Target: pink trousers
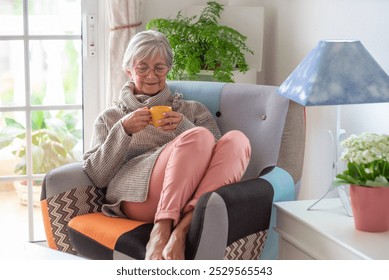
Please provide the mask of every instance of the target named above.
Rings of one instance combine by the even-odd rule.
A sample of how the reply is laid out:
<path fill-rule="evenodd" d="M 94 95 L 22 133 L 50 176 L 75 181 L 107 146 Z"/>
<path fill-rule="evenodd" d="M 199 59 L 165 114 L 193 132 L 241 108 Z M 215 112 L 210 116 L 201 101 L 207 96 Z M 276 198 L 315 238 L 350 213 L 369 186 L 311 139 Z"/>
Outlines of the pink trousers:
<path fill-rule="evenodd" d="M 155 164 L 150 180 L 148 197 L 145 202 L 124 202 L 121 209 L 129 218 L 147 222 L 155 222 L 162 219 L 172 219 L 175 226 L 182 215 L 192 210 L 202 194 L 215 190 L 221 186 L 239 181 L 243 175 L 249 162 L 251 154 L 251 149 L 249 141 L 245 135 L 239 131 L 234 130 L 227 133 L 216 143 L 213 134 L 205 128 L 196 127 L 181 134 L 166 146 L 160 154 Z"/>

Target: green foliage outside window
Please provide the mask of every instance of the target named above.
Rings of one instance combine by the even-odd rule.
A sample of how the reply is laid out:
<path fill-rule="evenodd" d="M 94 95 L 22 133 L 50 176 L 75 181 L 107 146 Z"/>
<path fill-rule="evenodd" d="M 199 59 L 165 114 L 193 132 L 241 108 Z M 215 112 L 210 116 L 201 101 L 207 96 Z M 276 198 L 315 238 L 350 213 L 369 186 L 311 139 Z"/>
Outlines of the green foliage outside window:
<path fill-rule="evenodd" d="M 77 127 L 78 119 L 74 112 L 68 111 L 59 111 L 55 114 L 47 111 L 37 111 L 32 113 L 32 124 L 31 143 L 33 166 L 33 174 L 44 174 L 56 167 L 75 161 L 80 160 L 81 156 L 81 152 L 77 150 L 77 145 L 82 136 L 82 131 Z M 5 117 L 5 126 L 0 132 L 0 150 L 11 146 L 12 154 L 21 161 L 15 166 L 14 171 L 16 174 L 25 175 L 26 171 L 26 128 L 14 118 L 10 117 Z"/>

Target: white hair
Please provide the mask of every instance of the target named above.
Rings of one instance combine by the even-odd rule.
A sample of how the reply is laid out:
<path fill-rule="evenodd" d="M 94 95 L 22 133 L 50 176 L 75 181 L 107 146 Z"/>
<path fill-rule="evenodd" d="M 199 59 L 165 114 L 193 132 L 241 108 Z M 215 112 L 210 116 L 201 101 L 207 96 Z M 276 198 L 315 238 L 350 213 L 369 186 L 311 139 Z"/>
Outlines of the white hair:
<path fill-rule="evenodd" d="M 148 30 L 137 33 L 130 41 L 123 57 L 122 66 L 124 70 L 130 70 L 134 65 L 135 60 L 141 61 L 154 56 L 154 55 L 158 54 L 166 60 L 166 64 L 171 68 L 173 61 L 173 53 L 170 45 L 166 37 L 163 33 L 153 30 Z"/>

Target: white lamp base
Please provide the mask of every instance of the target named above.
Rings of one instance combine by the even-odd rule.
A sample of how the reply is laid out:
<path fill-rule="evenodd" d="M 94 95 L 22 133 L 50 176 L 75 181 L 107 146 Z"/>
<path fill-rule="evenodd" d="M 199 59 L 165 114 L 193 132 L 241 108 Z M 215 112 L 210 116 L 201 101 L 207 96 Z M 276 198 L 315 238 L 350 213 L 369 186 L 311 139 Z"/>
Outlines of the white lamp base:
<path fill-rule="evenodd" d="M 339 164 L 338 160 L 340 156 L 340 139 L 343 134 L 345 134 L 345 130 L 340 128 L 340 117 L 341 113 L 340 109 L 340 105 L 337 105 L 336 116 L 337 123 L 336 124 L 336 130 L 337 132 L 335 137 L 331 130 L 329 132 L 331 137 L 332 143 L 332 148 L 334 153 L 333 164 L 332 163 L 333 178 L 335 178 L 338 173 Z M 347 215 L 351 217 L 353 216 L 350 202 L 348 193 L 344 186 L 340 186 L 336 188 L 338 189 L 338 194 L 343 206 L 346 211 Z M 310 206 L 307 210 L 311 210 L 315 205 L 328 195 L 328 193 L 335 188 L 331 185 L 330 185 L 326 193 L 318 200 Z"/>

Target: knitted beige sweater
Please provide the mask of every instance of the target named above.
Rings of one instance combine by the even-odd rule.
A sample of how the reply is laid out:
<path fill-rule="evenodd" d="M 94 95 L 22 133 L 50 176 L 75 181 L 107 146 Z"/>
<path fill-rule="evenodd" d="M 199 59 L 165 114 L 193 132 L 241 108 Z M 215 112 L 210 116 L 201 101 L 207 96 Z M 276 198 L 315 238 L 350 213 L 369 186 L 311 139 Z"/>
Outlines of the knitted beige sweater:
<path fill-rule="evenodd" d="M 215 135 L 216 140 L 221 137 L 220 132 L 214 119 L 206 107 L 199 102 L 182 100 L 180 94 L 172 95 L 168 87 L 163 90 L 155 96 L 133 95 L 133 83 L 127 83 L 121 91 L 118 102 L 113 106 L 103 111 L 95 121 L 92 142 L 92 148 L 84 154 L 84 170 L 96 186 L 102 188 L 107 187 L 107 204 L 103 205 L 103 212 L 110 216 L 125 216 L 120 209 L 121 201 L 143 202 L 147 199 L 149 180 L 155 162 L 163 147 L 181 133 L 196 126 L 206 127 Z M 150 125 L 143 130 L 130 136 L 126 134 L 120 120 L 127 114 L 135 110 L 146 106 L 150 108 L 156 105 L 165 105 L 172 106 L 173 110 L 183 114 L 183 119 L 174 132 L 165 132 Z"/>

